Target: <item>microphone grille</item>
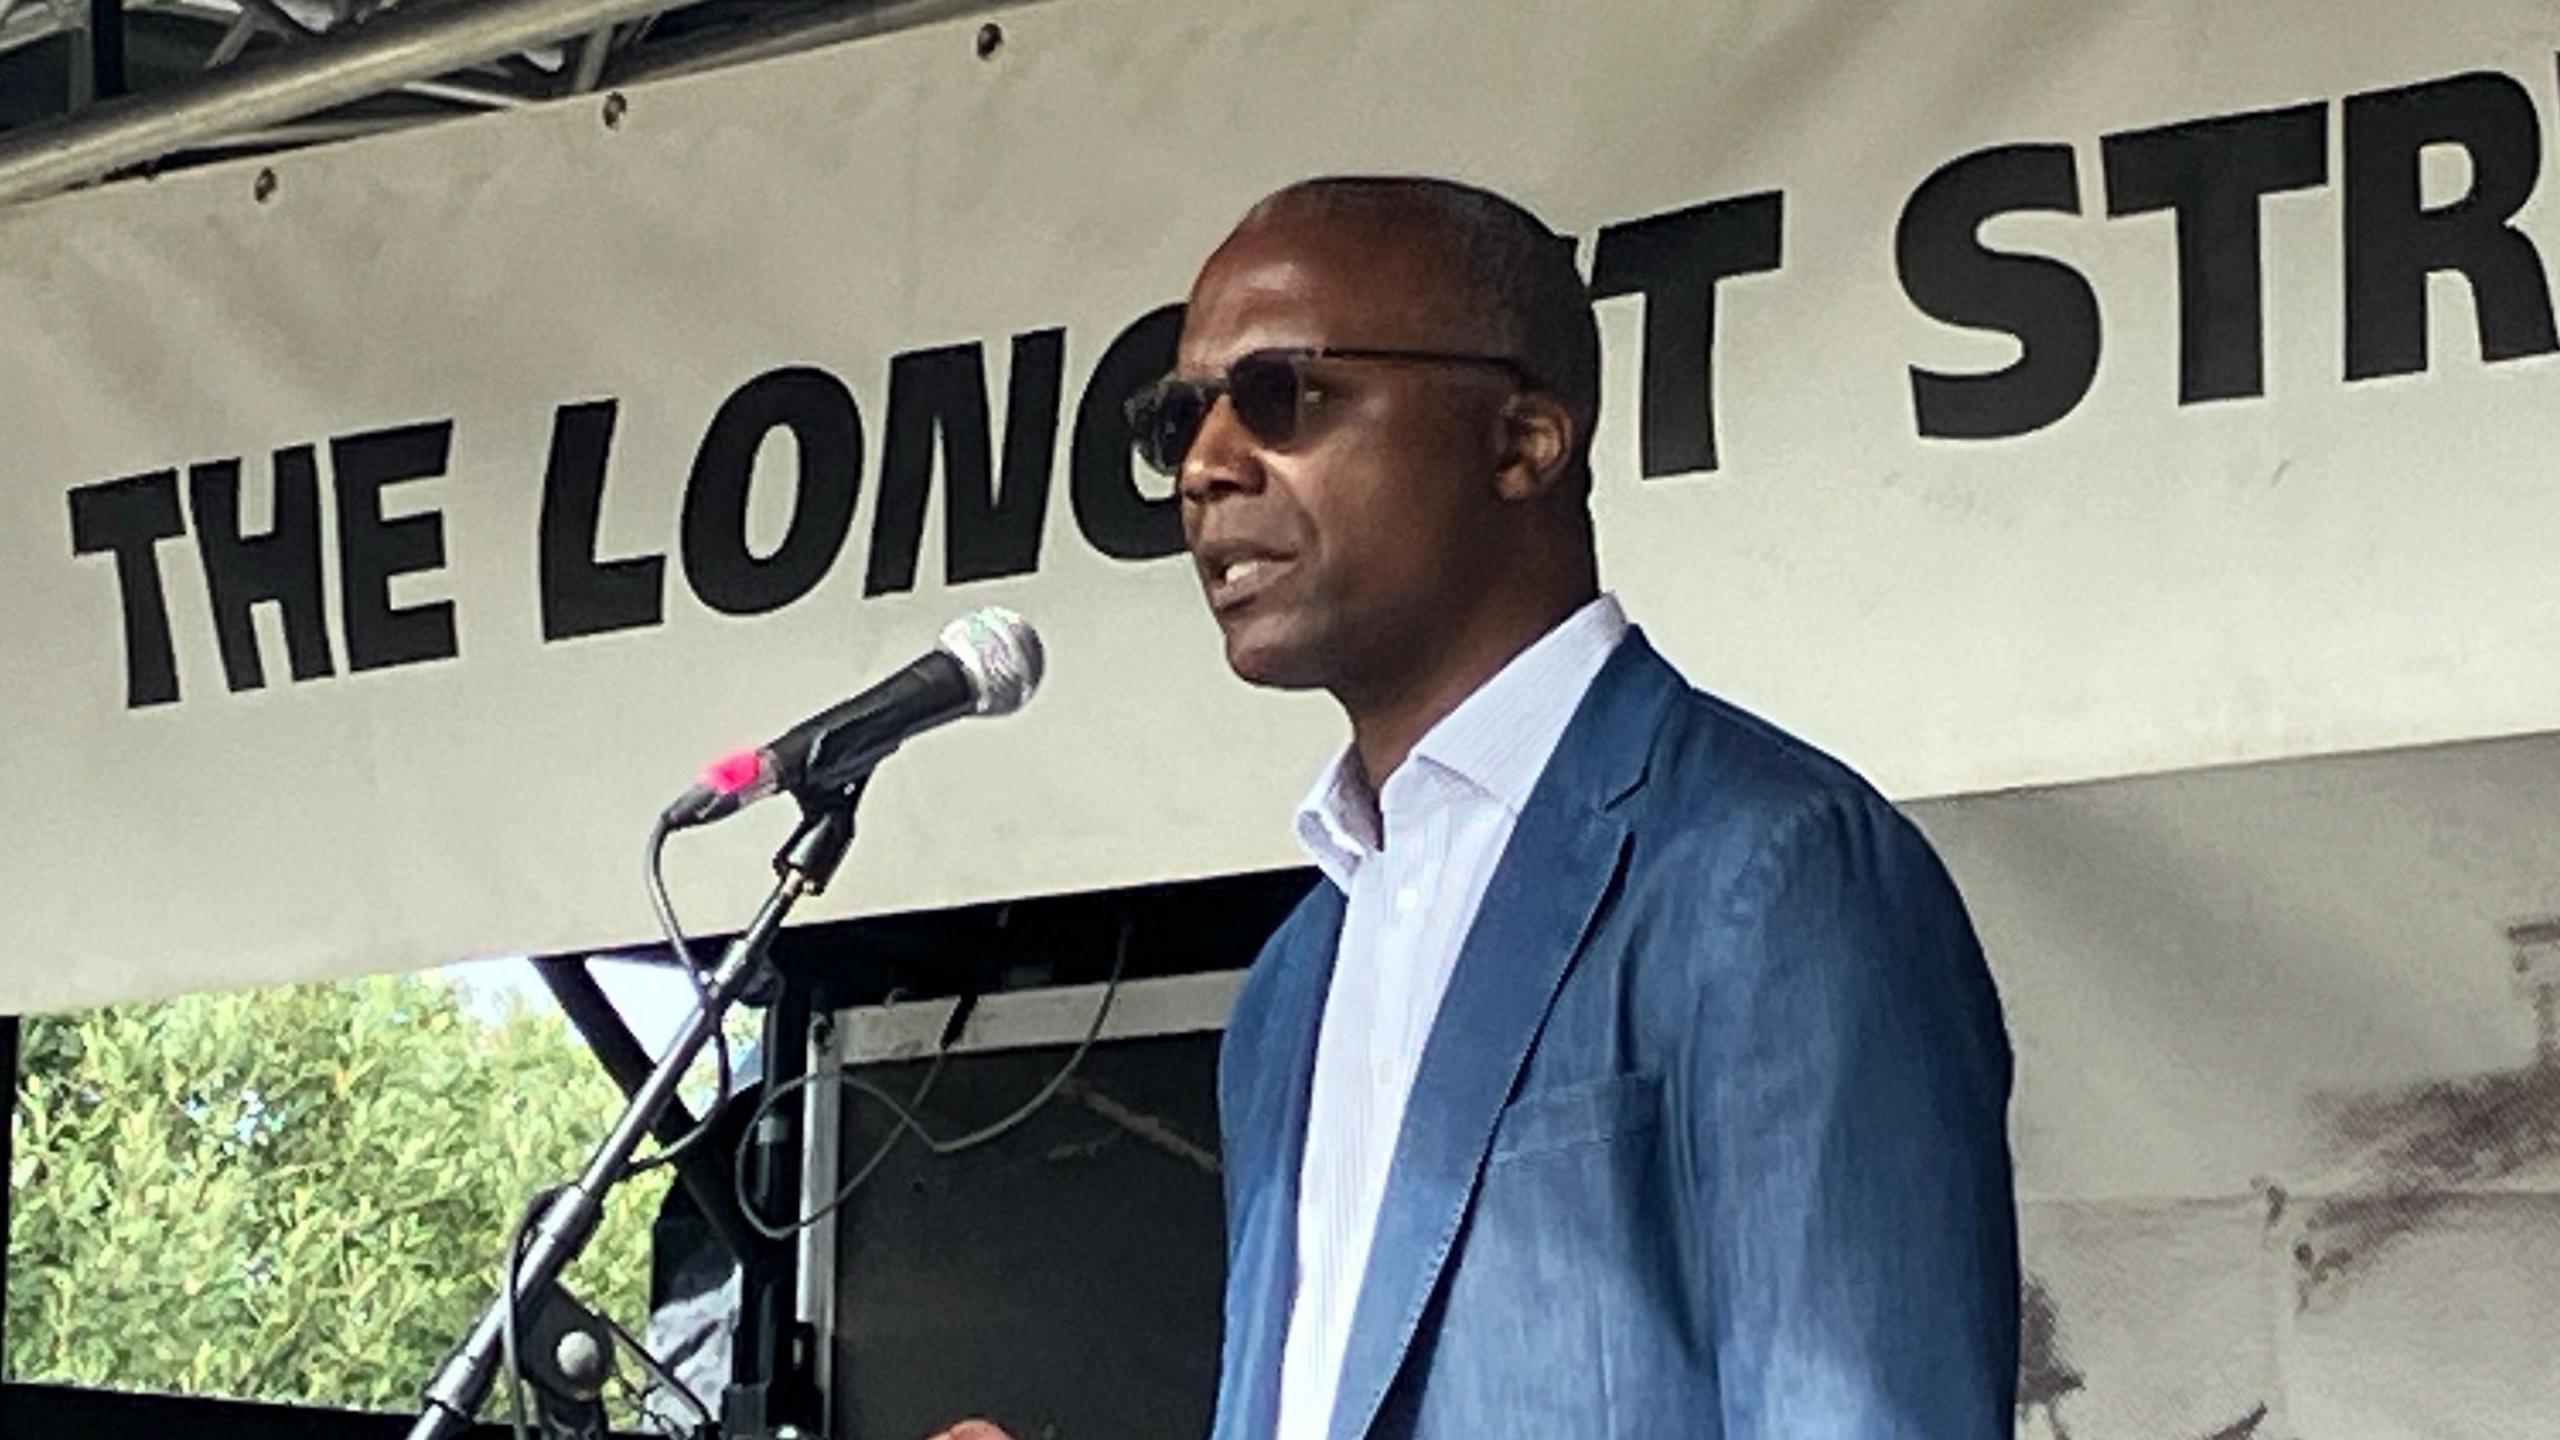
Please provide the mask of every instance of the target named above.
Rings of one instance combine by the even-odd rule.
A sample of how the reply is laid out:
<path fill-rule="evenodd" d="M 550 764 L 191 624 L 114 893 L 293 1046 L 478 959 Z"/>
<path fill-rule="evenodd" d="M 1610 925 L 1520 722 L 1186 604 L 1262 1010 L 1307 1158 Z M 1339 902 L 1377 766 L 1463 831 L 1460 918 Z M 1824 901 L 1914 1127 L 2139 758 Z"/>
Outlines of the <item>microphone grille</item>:
<path fill-rule="evenodd" d="M 989 606 L 954 620 L 940 632 L 940 649 L 954 657 L 968 677 L 975 697 L 973 714 L 1000 715 L 1016 711 L 1032 696 L 1043 676 L 1045 651 L 1037 632 L 1028 621 L 1008 608 Z"/>

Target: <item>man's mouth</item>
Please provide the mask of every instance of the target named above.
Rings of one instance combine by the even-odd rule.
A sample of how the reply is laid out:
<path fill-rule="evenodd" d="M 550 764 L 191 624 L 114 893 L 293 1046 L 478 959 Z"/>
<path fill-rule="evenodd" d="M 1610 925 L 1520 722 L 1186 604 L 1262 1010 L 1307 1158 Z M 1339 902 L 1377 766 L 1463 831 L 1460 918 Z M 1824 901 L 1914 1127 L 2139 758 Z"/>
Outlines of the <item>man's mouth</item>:
<path fill-rule="evenodd" d="M 1202 567 L 1207 597 L 1213 610 L 1222 611 L 1247 603 L 1280 579 L 1290 563 L 1290 557 L 1260 552 L 1247 552 L 1212 557 Z"/>

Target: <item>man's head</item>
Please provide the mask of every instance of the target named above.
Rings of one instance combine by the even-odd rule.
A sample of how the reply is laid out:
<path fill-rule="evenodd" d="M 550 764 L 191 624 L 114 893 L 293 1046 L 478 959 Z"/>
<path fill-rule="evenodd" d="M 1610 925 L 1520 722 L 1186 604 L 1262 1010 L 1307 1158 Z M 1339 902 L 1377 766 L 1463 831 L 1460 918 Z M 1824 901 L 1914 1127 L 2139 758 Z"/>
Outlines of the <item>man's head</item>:
<path fill-rule="evenodd" d="M 1432 179 L 1327 179 L 1292 185 L 1257 204 L 1207 262 L 1192 289 L 1177 357 L 1176 385 L 1153 443 L 1176 468 L 1186 534 L 1236 672 L 1256 684 L 1328 688 L 1356 708 L 1431 679 L 1432 670 L 1508 644 L 1513 651 L 1594 592 L 1587 456 L 1598 403 L 1598 337 L 1570 244 L 1516 205 L 1484 191 Z"/>

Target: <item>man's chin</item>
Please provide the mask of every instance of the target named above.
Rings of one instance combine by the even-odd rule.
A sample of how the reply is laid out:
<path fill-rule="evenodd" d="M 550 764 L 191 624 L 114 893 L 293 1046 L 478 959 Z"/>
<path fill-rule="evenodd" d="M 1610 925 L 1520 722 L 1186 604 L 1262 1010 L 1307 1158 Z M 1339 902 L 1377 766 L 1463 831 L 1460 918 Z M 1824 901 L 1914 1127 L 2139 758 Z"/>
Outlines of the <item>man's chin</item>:
<path fill-rule="evenodd" d="M 1311 646 L 1290 643 L 1279 637 L 1253 633 L 1258 628 L 1249 624 L 1228 628 L 1225 632 L 1225 654 L 1231 670 L 1244 682 L 1259 687 L 1287 690 L 1320 689 L 1325 683 L 1325 668 L 1322 656 Z"/>

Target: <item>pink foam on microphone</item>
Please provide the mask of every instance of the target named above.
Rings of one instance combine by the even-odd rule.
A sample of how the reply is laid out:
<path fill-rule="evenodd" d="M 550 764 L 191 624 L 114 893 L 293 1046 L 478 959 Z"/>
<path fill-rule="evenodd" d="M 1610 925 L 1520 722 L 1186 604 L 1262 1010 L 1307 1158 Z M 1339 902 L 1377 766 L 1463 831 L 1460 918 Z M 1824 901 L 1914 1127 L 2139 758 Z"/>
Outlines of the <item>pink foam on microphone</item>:
<path fill-rule="evenodd" d="M 756 749 L 744 749 L 727 755 L 705 767 L 700 776 L 700 782 L 723 796 L 736 794 L 752 786 L 762 774 L 762 757 Z"/>

